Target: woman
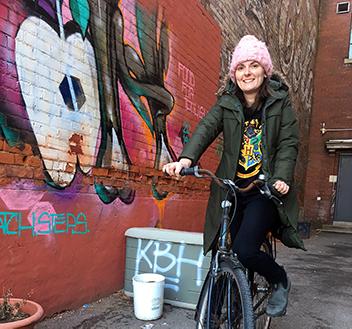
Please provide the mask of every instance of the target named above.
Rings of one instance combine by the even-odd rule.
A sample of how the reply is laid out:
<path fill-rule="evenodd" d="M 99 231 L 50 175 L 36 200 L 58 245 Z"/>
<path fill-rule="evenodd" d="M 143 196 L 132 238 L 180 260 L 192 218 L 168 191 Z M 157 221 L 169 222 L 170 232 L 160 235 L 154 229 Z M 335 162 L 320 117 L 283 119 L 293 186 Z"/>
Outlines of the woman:
<path fill-rule="evenodd" d="M 293 186 L 293 177 L 298 148 L 298 125 L 289 99 L 288 88 L 277 78 L 271 77 L 273 68 L 271 58 L 265 43 L 248 34 L 242 38 L 234 50 L 230 67 L 230 80 L 216 104 L 201 121 L 189 142 L 185 146 L 177 162 L 167 163 L 162 170 L 168 174 L 179 176 L 180 169 L 195 165 L 202 154 L 222 131 L 224 140 L 224 148 L 221 160 L 216 173 L 219 177 L 235 179 L 239 186 L 246 186 L 263 173 L 267 180 L 282 196 L 283 206 L 276 205 L 254 190 L 244 196 L 239 196 L 237 217 L 235 223 L 231 228 L 233 239 L 233 249 L 244 266 L 264 276 L 274 287 L 268 302 L 266 313 L 272 317 L 284 315 L 286 311 L 290 282 L 284 269 L 266 254 L 259 250 L 269 230 L 273 232 L 286 246 L 304 249 L 303 243 L 299 237 L 296 230 L 298 215 L 298 207 Z M 204 249 L 205 253 L 214 248 L 219 228 L 219 220 L 221 215 L 220 200 L 224 199 L 224 191 L 212 183 L 206 218 L 204 236 Z"/>

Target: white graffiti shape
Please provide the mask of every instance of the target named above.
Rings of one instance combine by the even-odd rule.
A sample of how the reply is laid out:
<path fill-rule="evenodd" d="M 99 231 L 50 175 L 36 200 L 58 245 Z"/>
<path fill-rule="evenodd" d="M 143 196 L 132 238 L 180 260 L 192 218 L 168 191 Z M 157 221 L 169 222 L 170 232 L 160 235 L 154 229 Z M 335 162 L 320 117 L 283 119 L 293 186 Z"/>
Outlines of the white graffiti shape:
<path fill-rule="evenodd" d="M 180 277 L 182 273 L 182 264 L 189 264 L 195 266 L 197 270 L 196 284 L 199 286 L 202 284 L 202 266 L 204 258 L 204 256 L 202 250 L 200 252 L 197 260 L 186 258 L 183 257 L 186 246 L 184 243 L 181 243 L 179 247 L 179 253 L 177 259 L 177 276 Z"/>
<path fill-rule="evenodd" d="M 139 265 L 142 259 L 144 259 L 147 263 L 150 269 L 152 269 L 153 266 L 147 255 L 147 253 L 149 249 L 153 244 L 154 241 L 150 240 L 144 248 L 142 250 L 142 240 L 140 239 L 138 239 L 138 248 L 136 258 L 135 274 L 138 274 L 139 272 Z"/>
<path fill-rule="evenodd" d="M 170 271 L 175 266 L 176 262 L 177 261 L 175 256 L 171 253 L 170 252 L 172 245 L 169 243 L 165 243 L 165 249 L 160 249 L 160 242 L 156 241 L 154 243 L 155 247 L 154 254 L 154 262 L 153 271 L 157 273 L 166 273 Z M 171 262 L 166 266 L 162 267 L 158 265 L 158 259 L 159 257 L 163 257 L 169 259 Z"/>
<path fill-rule="evenodd" d="M 182 93 L 184 98 L 186 111 L 190 112 L 200 119 L 205 115 L 205 111 L 204 107 L 194 102 L 196 84 L 195 79 L 194 73 L 186 66 L 179 62 L 178 65 L 178 76 L 181 80 L 182 86 Z"/>
<path fill-rule="evenodd" d="M 93 49 L 89 41 L 77 33 L 71 35 L 67 38 L 60 36 L 44 21 L 36 17 L 29 17 L 22 24 L 16 37 L 16 62 L 21 90 L 32 127 L 47 171 L 54 183 L 62 187 L 67 186 L 73 179 L 78 161 L 83 172 L 88 173 L 96 161 L 95 151 L 99 134 L 100 118 L 96 66 Z M 84 93 L 83 97 L 78 98 L 74 97 L 73 89 L 77 89 Z M 61 93 L 67 88 L 71 93 L 72 102 Z"/>

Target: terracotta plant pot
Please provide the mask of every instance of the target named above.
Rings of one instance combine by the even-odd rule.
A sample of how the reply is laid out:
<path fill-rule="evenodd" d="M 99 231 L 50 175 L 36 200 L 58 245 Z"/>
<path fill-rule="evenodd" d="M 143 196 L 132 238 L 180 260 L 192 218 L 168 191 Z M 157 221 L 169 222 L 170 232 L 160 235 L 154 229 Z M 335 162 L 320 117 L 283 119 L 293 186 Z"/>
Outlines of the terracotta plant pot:
<path fill-rule="evenodd" d="M 43 315 L 44 312 L 42 306 L 37 303 L 34 302 L 29 300 L 26 300 L 25 304 L 21 307 L 21 311 L 22 311 L 30 315 L 29 317 L 24 319 L 6 323 L 0 323 L 0 329 L 14 329 L 16 328 L 29 329 L 33 328 L 35 323 L 39 321 Z M 13 304 L 17 303 L 22 302 L 22 299 L 14 298 L 10 298 L 10 303 Z M 0 298 L 0 305 L 3 301 L 3 298 Z"/>

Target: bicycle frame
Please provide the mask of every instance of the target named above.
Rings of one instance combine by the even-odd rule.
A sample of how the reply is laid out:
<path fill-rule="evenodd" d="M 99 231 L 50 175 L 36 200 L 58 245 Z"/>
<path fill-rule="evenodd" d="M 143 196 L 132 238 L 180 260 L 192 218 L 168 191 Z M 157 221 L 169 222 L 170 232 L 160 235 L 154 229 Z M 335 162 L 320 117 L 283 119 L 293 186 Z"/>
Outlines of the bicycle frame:
<path fill-rule="evenodd" d="M 209 275 L 210 277 L 209 287 L 204 284 L 201 294 L 204 293 L 203 289 L 207 289 L 215 284 L 215 278 L 218 270 L 219 264 L 219 258 L 223 256 L 231 259 L 234 268 L 239 268 L 244 271 L 245 269 L 238 259 L 236 254 L 234 254 L 231 248 L 231 243 L 228 238 L 229 230 L 230 224 L 231 226 L 230 214 L 232 203 L 229 199 L 229 193 L 227 193 L 225 200 L 221 201 L 222 212 L 220 228 L 219 233 L 218 243 L 218 247 L 215 254 L 213 255 L 211 263 L 210 270 L 206 279 L 209 280 Z M 211 288 L 208 292 L 208 299 L 207 306 L 208 304 L 207 317 L 207 324 L 206 329 L 210 329 L 211 304 L 210 302 L 212 298 L 212 294 Z M 226 297 L 229 302 L 231 299 L 231 287 L 230 285 L 227 286 Z M 228 309 L 228 317 L 230 324 L 232 315 L 230 309 Z M 229 187 L 229 191 L 232 191 L 231 187 Z M 234 198 L 236 199 L 236 195 L 234 194 Z"/>
<path fill-rule="evenodd" d="M 211 305 L 213 289 L 218 283 L 216 280 L 218 272 L 222 272 L 219 263 L 223 260 L 231 263 L 231 267 L 244 273 L 244 282 L 247 282 L 246 289 L 243 285 L 241 289 L 245 290 L 250 288 L 252 292 L 252 298 L 257 292 L 266 294 L 269 290 L 265 287 L 261 287 L 255 286 L 254 276 L 249 275 L 249 273 L 240 262 L 232 249 L 231 236 L 229 237 L 230 227 L 232 223 L 232 219 L 236 220 L 237 196 L 237 192 L 247 192 L 255 186 L 259 188 L 260 192 L 268 198 L 273 199 L 282 204 L 280 200 L 273 194 L 266 182 L 261 179 L 255 181 L 245 188 L 240 188 L 236 186 L 234 182 L 228 179 L 221 179 L 217 177 L 210 171 L 193 167 L 184 170 L 183 175 L 193 175 L 199 178 L 204 177 L 203 174 L 213 179 L 220 187 L 224 188 L 228 191 L 225 198 L 221 203 L 222 213 L 216 251 L 213 251 L 210 269 L 205 280 L 196 309 L 196 318 L 203 315 L 200 313 L 200 303 L 205 297 L 207 301 L 206 308 L 206 329 L 211 329 Z M 227 306 L 226 313 L 227 315 L 227 324 L 238 318 L 233 318 L 232 308 L 227 305 L 232 305 L 232 285 L 233 283 L 230 278 L 226 278 L 223 294 L 224 300 Z M 246 300 L 251 304 L 251 313 L 257 310 L 267 297 L 267 295 L 263 296 L 253 305 L 251 298 Z M 274 251 L 272 248 L 273 246 L 272 241 L 267 240 L 271 255 L 273 251 L 276 257 L 276 244 Z M 232 200 L 235 203 L 232 218 L 230 218 L 232 204 Z M 260 310 L 255 319 L 258 318 L 265 313 Z M 239 321 L 243 322 L 241 319 L 244 314 L 240 313 Z M 268 318 L 268 325 L 270 325 L 270 318 Z M 246 312 L 248 317 L 249 309 Z"/>

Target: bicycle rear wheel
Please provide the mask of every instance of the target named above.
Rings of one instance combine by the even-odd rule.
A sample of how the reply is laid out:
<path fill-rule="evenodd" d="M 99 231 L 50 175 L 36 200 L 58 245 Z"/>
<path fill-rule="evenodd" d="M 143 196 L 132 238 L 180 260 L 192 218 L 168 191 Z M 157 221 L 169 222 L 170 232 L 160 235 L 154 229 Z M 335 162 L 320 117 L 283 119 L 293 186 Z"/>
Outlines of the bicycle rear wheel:
<path fill-rule="evenodd" d="M 256 326 L 256 329 L 269 329 L 271 322 L 271 317 L 266 314 L 267 301 L 269 297 L 271 292 L 271 288 L 270 284 L 266 280 L 266 279 L 257 273 L 252 274 L 251 286 L 253 303 L 253 307 Z M 266 241 L 261 245 L 261 250 L 273 257 L 270 242 Z"/>
<path fill-rule="evenodd" d="M 252 305 L 252 301 L 247 279 L 242 269 L 234 266 L 233 262 L 229 259 L 225 259 L 219 262 L 219 268 L 218 273 L 214 276 L 208 275 L 206 282 L 201 294 L 196 314 L 197 329 L 255 329 Z"/>

